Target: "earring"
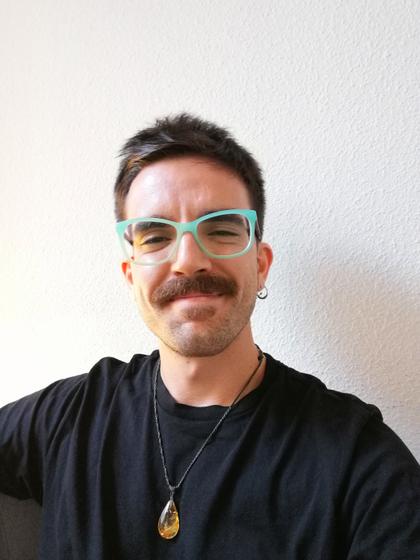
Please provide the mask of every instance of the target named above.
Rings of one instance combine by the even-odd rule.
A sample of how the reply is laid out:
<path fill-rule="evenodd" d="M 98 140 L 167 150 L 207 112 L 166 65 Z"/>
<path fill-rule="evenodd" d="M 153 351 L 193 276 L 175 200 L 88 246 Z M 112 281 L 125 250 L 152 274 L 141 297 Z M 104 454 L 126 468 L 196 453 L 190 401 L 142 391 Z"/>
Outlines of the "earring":
<path fill-rule="evenodd" d="M 266 286 L 263 286 L 263 288 L 257 292 L 257 295 L 258 299 L 263 300 L 267 298 L 268 294 L 268 290 Z"/>

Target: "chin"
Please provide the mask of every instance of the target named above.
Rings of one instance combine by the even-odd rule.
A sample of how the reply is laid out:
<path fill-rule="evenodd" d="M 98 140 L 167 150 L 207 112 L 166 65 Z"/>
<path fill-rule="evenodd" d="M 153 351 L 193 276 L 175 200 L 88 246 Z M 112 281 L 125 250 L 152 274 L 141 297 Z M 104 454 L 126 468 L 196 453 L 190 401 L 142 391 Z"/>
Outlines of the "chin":
<path fill-rule="evenodd" d="M 256 300 L 250 300 L 231 307 L 228 312 L 220 313 L 212 306 L 199 306 L 186 309 L 184 313 L 168 316 L 163 314 L 159 317 L 147 317 L 151 320 L 146 323 L 163 344 L 180 355 L 187 357 L 208 357 L 216 355 L 224 351 L 240 334 L 249 323 Z"/>
<path fill-rule="evenodd" d="M 242 329 L 235 330 L 231 329 L 230 325 L 225 324 L 224 326 L 212 329 L 196 329 L 197 325 L 193 325 L 190 329 L 185 323 L 177 329 L 172 331 L 170 336 L 161 339 L 167 346 L 180 355 L 187 357 L 208 357 L 216 355 L 220 353 L 226 349 L 240 333 Z M 201 332 L 196 331 L 201 330 Z"/>

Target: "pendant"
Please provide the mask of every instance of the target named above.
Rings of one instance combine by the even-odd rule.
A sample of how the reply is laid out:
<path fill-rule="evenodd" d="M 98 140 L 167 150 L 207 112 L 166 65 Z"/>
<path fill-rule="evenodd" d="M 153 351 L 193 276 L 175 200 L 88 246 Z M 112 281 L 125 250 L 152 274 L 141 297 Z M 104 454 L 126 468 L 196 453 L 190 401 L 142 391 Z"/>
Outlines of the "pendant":
<path fill-rule="evenodd" d="M 179 530 L 179 517 L 177 509 L 174 501 L 171 497 L 164 508 L 159 518 L 158 525 L 158 531 L 161 537 L 165 539 L 172 539 L 178 534 Z"/>

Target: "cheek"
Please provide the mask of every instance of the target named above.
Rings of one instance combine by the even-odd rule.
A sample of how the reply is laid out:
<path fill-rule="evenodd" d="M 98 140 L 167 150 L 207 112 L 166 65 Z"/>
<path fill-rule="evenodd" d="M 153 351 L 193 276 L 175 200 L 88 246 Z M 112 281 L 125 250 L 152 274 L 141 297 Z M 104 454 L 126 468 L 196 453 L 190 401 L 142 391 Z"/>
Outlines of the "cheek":
<path fill-rule="evenodd" d="M 246 286 L 245 290 L 251 294 L 253 294 L 255 291 L 255 295 L 258 290 L 258 273 L 256 269 L 252 268 L 246 273 L 248 274 L 247 279 L 245 284 Z"/>
<path fill-rule="evenodd" d="M 245 263 L 243 267 L 237 269 L 237 275 L 240 281 L 244 282 L 249 286 L 257 284 L 258 280 L 258 262 L 255 254 L 255 257 Z"/>
<path fill-rule="evenodd" d="M 138 303 L 147 302 L 153 292 L 164 280 L 158 270 L 151 268 L 145 267 L 134 271 L 133 272 L 133 280 L 135 296 Z"/>
<path fill-rule="evenodd" d="M 258 286 L 258 271 L 256 262 L 252 261 L 252 262 L 237 264 L 234 270 L 230 270 L 229 277 L 234 279 L 237 285 L 241 299 L 246 298 L 244 299 L 252 298 L 254 293 L 256 294 Z"/>

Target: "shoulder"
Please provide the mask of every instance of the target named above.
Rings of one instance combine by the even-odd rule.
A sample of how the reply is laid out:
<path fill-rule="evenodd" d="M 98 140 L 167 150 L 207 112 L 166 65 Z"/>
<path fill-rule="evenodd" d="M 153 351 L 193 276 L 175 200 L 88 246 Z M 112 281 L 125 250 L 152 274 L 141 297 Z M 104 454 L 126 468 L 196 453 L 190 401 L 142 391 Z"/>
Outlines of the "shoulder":
<path fill-rule="evenodd" d="M 267 355 L 268 373 L 277 386 L 277 398 L 281 399 L 289 410 L 293 409 L 309 420 L 323 422 L 331 422 L 335 424 L 341 420 L 347 422 L 351 419 L 353 424 L 363 425 L 372 418 L 382 421 L 382 414 L 376 406 L 365 402 L 353 394 L 342 392 L 328 388 L 320 379 L 313 375 L 300 372 Z"/>
<path fill-rule="evenodd" d="M 51 433 L 55 426 L 85 414 L 99 414 L 105 411 L 120 386 L 133 385 L 140 387 L 147 377 L 147 373 L 151 371 L 158 354 L 153 352 L 150 356 L 138 354 L 134 355 L 128 363 L 112 357 L 105 357 L 101 359 L 86 373 L 58 380 L 48 385 L 44 388 L 7 405 L 0 409 L 0 421 L 3 427 L 8 425 L 12 429 L 20 428 L 28 431 L 34 426 L 38 431 Z"/>
<path fill-rule="evenodd" d="M 320 462 L 333 462 L 337 468 L 349 468 L 356 463 L 363 462 L 367 465 L 372 462 L 379 464 L 396 466 L 403 463 L 408 466 L 420 477 L 420 468 L 414 457 L 394 431 L 384 423 L 380 410 L 374 405 L 365 402 L 355 395 L 330 389 L 317 377 L 297 371 L 268 356 L 268 372 L 272 379 L 272 388 L 269 392 L 269 399 L 276 417 L 276 422 L 282 424 L 297 446 L 301 443 L 305 458 Z"/>
<path fill-rule="evenodd" d="M 36 398 L 47 399 L 54 401 L 58 400 L 63 404 L 69 400 L 85 401 L 90 397 L 96 399 L 99 405 L 99 400 L 112 395 L 121 385 L 133 383 L 140 384 L 152 369 L 158 354 L 154 352 L 150 355 L 136 354 L 127 362 L 113 357 L 104 357 L 94 364 L 92 368 L 86 373 L 71 377 L 58 380 L 49 385 L 44 389 L 35 394 Z"/>

